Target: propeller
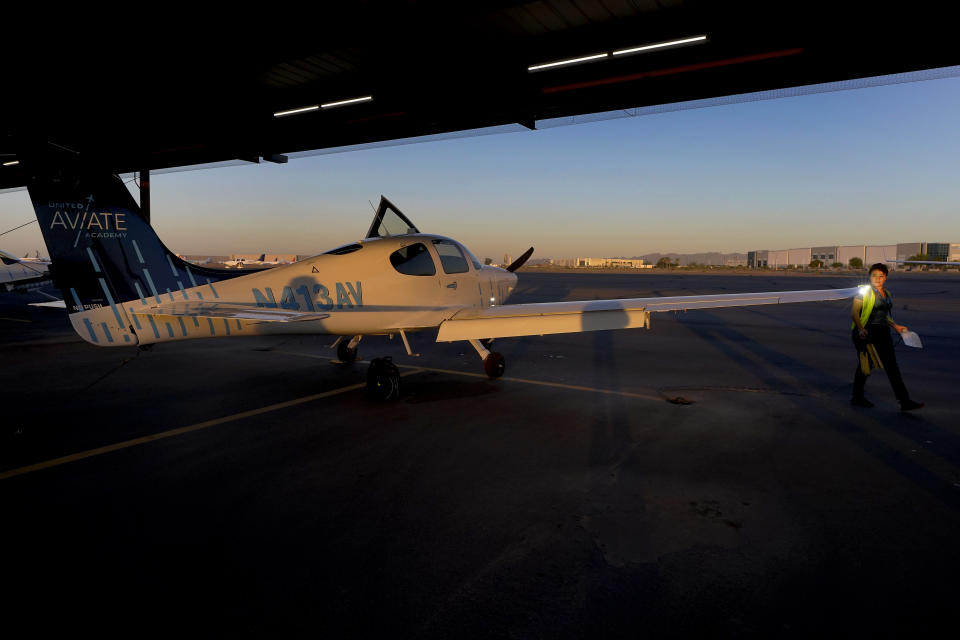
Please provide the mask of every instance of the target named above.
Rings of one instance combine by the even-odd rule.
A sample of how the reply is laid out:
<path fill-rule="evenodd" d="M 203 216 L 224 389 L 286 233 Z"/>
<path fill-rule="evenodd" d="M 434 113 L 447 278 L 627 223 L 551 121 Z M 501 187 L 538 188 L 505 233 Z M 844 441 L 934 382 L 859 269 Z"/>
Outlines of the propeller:
<path fill-rule="evenodd" d="M 510 272 L 514 272 L 518 269 L 530 258 L 534 251 L 534 247 L 530 247 L 530 248 L 508 266 L 506 270 Z"/>

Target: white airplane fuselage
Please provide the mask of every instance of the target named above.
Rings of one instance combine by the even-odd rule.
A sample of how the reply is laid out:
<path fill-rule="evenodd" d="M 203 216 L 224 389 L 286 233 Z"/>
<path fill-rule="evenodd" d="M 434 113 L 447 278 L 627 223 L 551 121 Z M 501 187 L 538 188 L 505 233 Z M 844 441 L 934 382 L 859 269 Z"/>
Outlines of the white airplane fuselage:
<path fill-rule="evenodd" d="M 435 242 L 455 242 L 446 237 L 429 234 L 412 234 L 385 238 L 370 238 L 349 246 L 360 248 L 341 254 L 328 253 L 232 279 L 173 292 L 146 292 L 142 298 L 120 302 L 116 311 L 108 307 L 71 314 L 71 319 L 80 336 L 101 346 L 137 343 L 142 345 L 183 339 L 245 335 L 294 334 L 366 335 L 385 334 L 436 327 L 463 309 L 480 309 L 503 304 L 516 287 L 517 275 L 498 267 L 479 265 L 468 252 L 460 273 L 447 273 Z M 435 272 L 431 275 L 410 275 L 399 271 L 391 261 L 391 254 L 417 243 L 426 247 Z M 309 314 L 305 320 L 292 322 L 266 322 L 255 317 L 212 318 L 208 317 L 240 306 L 262 308 L 265 317 L 271 313 L 291 312 Z M 133 330 L 128 339 L 119 340 L 126 329 L 114 321 L 118 313 Z M 182 309 L 190 309 L 184 318 L 175 314 Z M 197 305 L 203 305 L 205 312 L 196 313 Z"/>

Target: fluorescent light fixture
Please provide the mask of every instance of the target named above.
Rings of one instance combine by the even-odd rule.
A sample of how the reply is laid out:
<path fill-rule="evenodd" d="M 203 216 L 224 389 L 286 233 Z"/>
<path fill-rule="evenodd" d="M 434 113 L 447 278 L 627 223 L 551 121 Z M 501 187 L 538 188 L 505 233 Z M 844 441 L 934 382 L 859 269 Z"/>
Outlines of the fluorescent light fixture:
<path fill-rule="evenodd" d="M 321 109 L 319 105 L 310 106 L 301 108 L 278 112 L 273 113 L 274 117 L 280 117 L 317 110 Z"/>
<path fill-rule="evenodd" d="M 18 165 L 20 161 L 16 160 L 12 161 L 5 162 L 4 161 L 3 166 L 11 166 Z"/>
<path fill-rule="evenodd" d="M 372 101 L 372 96 L 366 96 L 350 99 L 334 102 L 326 103 L 319 106 L 324 109 L 342 106 L 350 104 L 358 103 L 363 102 Z"/>
<path fill-rule="evenodd" d="M 339 101 L 304 107 L 273 113 L 274 117 L 280 117 L 319 110 L 337 107 L 362 102 L 372 101 L 372 96 L 366 96 Z"/>
<path fill-rule="evenodd" d="M 633 54 L 653 50 L 672 47 L 679 46 L 696 42 L 702 42 L 708 40 L 706 35 L 699 36 L 664 42 L 626 49 L 611 52 L 613 56 Z"/>
<path fill-rule="evenodd" d="M 593 55 L 547 63 L 531 66 L 527 70 L 531 72 L 556 67 L 577 64 L 609 57 L 609 53 L 602 53 Z"/>

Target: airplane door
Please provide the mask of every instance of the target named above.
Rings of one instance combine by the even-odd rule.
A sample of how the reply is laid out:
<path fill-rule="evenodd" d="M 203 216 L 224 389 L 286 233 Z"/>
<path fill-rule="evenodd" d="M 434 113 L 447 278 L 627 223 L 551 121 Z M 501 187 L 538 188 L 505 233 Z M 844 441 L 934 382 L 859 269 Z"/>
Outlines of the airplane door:
<path fill-rule="evenodd" d="M 452 304 L 461 304 L 471 306 L 476 306 L 480 295 L 477 287 L 476 276 L 471 274 L 467 260 L 455 242 L 444 239 L 433 239 L 433 246 L 439 260 L 441 269 L 438 275 L 438 280 L 444 296 Z"/>

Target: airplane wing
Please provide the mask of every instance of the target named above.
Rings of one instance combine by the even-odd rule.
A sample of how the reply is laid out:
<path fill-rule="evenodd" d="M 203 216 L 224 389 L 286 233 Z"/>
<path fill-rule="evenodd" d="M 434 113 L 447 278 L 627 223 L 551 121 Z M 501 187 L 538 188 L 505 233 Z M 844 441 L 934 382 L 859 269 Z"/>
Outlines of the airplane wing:
<path fill-rule="evenodd" d="M 294 310 L 268 308 L 238 304 L 222 303 L 190 302 L 186 301 L 159 305 L 134 311 L 134 315 L 147 316 L 160 316 L 239 319 L 258 322 L 298 322 L 325 319 L 329 317 L 328 313 L 305 312 Z"/>
<path fill-rule="evenodd" d="M 66 309 L 66 305 L 64 300 L 55 297 L 42 291 L 37 291 L 36 293 L 49 299 L 50 301 L 34 303 L 29 303 L 29 306 Z"/>
<path fill-rule="evenodd" d="M 839 289 L 712 295 L 642 298 L 505 305 L 483 309 L 464 309 L 440 324 L 437 342 L 461 340 L 606 330 L 649 326 L 649 314 L 655 312 L 837 300 L 852 298 L 858 293 L 859 287 Z"/>

